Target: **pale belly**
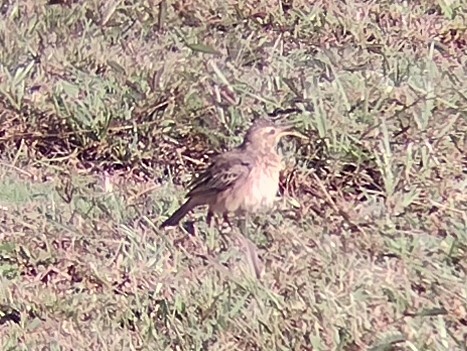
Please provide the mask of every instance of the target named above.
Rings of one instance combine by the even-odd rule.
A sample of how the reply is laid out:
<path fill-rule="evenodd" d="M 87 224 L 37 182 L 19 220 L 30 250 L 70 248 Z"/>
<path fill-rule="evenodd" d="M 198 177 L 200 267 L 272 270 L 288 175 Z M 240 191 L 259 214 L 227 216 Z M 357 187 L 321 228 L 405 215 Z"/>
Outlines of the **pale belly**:
<path fill-rule="evenodd" d="M 237 213 L 248 212 L 253 213 L 272 206 L 276 198 L 277 193 L 279 189 L 279 183 L 280 161 L 279 165 L 271 164 L 254 167 L 246 179 L 242 179 L 237 185 L 230 188 L 220 194 L 216 197 L 215 201 L 209 204 L 212 211 L 220 213 L 231 212 Z"/>
<path fill-rule="evenodd" d="M 279 173 L 275 174 L 262 172 L 259 174 L 251 175 L 250 177 L 248 195 L 243 198 L 243 202 L 241 205 L 241 210 L 245 210 L 250 212 L 254 212 L 264 208 L 270 207 L 274 203 L 279 187 Z"/>

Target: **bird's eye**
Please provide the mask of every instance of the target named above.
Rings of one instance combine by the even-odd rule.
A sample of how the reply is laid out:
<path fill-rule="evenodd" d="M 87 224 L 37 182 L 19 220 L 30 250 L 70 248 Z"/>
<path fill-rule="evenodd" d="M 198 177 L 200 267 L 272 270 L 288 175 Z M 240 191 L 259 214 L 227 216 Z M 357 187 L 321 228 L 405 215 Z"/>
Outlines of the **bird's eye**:
<path fill-rule="evenodd" d="M 272 128 L 268 131 L 268 134 L 272 135 L 275 134 L 275 130 L 276 129 Z"/>

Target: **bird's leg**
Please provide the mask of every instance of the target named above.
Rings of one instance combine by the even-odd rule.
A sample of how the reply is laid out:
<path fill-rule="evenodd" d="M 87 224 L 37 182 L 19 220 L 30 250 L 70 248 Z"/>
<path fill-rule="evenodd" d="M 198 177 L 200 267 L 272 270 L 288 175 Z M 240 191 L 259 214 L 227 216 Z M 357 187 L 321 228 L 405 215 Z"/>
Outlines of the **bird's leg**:
<path fill-rule="evenodd" d="M 248 227 L 249 217 L 248 213 L 245 212 L 243 216 L 241 217 L 239 225 L 241 233 L 245 236 L 248 236 Z"/>
<path fill-rule="evenodd" d="M 221 242 L 222 242 L 224 246 L 223 247 L 224 249 L 229 246 L 228 243 L 227 236 L 226 238 L 225 234 L 229 233 L 232 228 L 228 216 L 228 212 L 223 212 L 222 215 L 222 219 L 219 218 L 219 223 L 218 223 L 220 238 L 222 239 Z"/>
<path fill-rule="evenodd" d="M 210 210 L 209 209 L 207 214 L 206 221 L 209 228 L 213 227 L 212 226 L 212 224 L 213 212 Z"/>

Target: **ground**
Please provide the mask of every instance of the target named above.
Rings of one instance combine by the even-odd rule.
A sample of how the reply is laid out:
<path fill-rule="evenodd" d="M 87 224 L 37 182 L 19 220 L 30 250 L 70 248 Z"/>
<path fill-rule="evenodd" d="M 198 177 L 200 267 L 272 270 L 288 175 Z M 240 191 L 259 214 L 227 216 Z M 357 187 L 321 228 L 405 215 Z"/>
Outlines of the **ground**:
<path fill-rule="evenodd" d="M 3 350 L 467 350 L 467 23 L 467 6 L 463 0 L 395 1 L 190 1 L 4 0 L 1 5 L 0 50 L 0 339 Z M 235 226 L 228 234 L 206 226 L 204 209 L 193 212 L 182 227 L 163 231 L 157 227 L 181 202 L 187 185 L 213 155 L 238 144 L 252 120 L 260 116 L 292 123 L 307 139 L 286 138 L 280 148 L 285 157 L 280 197 L 274 210 L 251 222 L 247 236 L 257 246 L 264 272 L 259 280 L 252 274 Z"/>

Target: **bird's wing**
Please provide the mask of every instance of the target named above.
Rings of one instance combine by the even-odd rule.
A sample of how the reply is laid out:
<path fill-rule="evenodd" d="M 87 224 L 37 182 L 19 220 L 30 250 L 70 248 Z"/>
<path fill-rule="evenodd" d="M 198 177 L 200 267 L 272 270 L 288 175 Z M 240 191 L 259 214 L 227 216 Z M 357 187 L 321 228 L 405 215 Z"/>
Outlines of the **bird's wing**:
<path fill-rule="evenodd" d="M 229 153 L 218 155 L 213 161 L 206 171 L 202 173 L 199 177 L 192 182 L 190 191 L 188 194 L 189 197 L 196 195 L 207 194 L 216 194 L 226 189 L 236 182 L 247 178 L 252 168 L 252 161 L 246 154 L 239 152 L 229 152 Z"/>

